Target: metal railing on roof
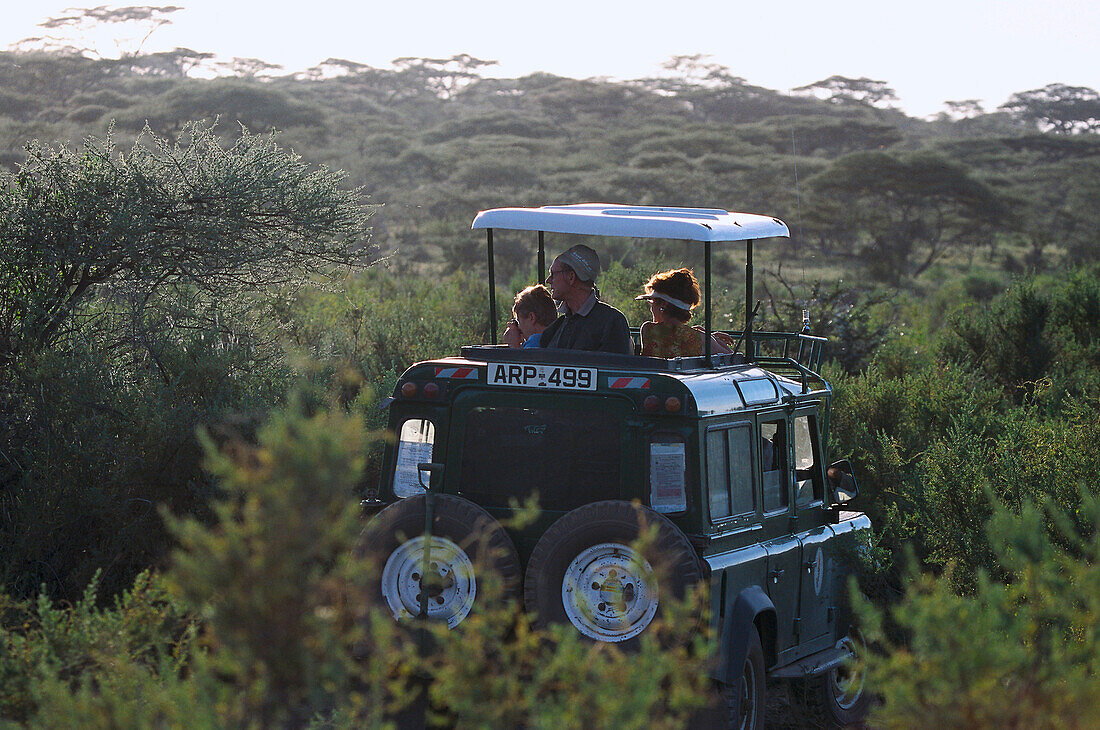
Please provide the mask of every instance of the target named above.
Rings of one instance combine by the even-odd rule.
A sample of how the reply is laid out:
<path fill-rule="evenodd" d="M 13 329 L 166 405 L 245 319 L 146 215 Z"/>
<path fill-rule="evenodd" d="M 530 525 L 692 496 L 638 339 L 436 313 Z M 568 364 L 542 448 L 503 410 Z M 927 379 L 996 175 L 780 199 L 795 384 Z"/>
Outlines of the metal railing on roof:
<path fill-rule="evenodd" d="M 797 332 L 791 333 L 754 330 L 752 344 L 753 355 L 750 359 L 755 361 L 764 358 L 777 358 L 789 359 L 806 369 L 815 373 L 819 372 L 824 345 L 828 338 Z M 736 337 L 741 333 L 729 333 Z"/>

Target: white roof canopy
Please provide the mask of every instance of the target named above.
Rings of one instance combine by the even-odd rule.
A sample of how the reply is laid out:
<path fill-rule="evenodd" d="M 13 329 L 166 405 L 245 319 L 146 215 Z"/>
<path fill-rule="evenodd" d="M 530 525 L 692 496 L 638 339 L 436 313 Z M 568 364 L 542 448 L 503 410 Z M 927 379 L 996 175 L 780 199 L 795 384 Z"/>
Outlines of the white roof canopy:
<path fill-rule="evenodd" d="M 500 208 L 480 211 L 471 225 L 475 229 L 527 230 L 562 233 L 642 238 L 659 238 L 708 242 L 751 240 L 774 237 L 789 237 L 789 230 L 781 220 L 768 216 L 731 212 L 719 209 L 635 206 L 594 203 L 532 208 Z"/>

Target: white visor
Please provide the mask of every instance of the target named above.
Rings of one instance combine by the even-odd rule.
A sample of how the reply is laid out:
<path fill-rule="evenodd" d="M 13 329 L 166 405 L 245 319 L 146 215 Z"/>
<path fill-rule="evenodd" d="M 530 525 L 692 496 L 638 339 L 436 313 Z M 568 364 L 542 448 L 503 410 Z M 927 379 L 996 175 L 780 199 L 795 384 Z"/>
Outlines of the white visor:
<path fill-rule="evenodd" d="M 692 305 L 659 292 L 654 291 L 649 293 L 637 296 L 635 300 L 647 300 L 660 299 L 686 311 L 691 311 Z"/>

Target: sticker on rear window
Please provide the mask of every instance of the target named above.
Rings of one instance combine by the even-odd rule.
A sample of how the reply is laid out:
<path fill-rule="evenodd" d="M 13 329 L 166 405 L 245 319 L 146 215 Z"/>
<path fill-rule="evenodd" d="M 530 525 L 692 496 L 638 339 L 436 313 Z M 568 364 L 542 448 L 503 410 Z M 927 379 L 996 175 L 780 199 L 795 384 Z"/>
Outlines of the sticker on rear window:
<path fill-rule="evenodd" d="M 684 511 L 687 507 L 686 498 L 686 464 L 685 445 L 681 441 L 671 443 L 651 443 L 650 448 L 650 497 L 651 507 L 658 512 L 665 513 Z"/>

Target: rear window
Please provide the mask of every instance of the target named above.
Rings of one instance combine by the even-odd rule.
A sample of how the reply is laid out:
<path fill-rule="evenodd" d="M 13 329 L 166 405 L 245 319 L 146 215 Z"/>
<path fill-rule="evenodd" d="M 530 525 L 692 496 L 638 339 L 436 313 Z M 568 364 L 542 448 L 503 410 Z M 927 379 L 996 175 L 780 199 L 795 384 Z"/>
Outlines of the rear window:
<path fill-rule="evenodd" d="M 433 450 L 435 438 L 435 427 L 431 421 L 424 419 L 409 419 L 402 424 L 398 432 L 395 476 L 393 485 L 395 496 L 403 498 L 415 495 L 423 492 L 418 464 L 432 461 Z"/>
<path fill-rule="evenodd" d="M 471 410 L 466 418 L 459 482 L 459 493 L 483 506 L 506 506 L 511 498 L 522 500 L 534 492 L 538 492 L 540 508 L 550 510 L 568 510 L 593 501 L 618 498 L 621 462 L 621 425 L 619 417 L 594 411 L 508 407 L 479 407 Z"/>

